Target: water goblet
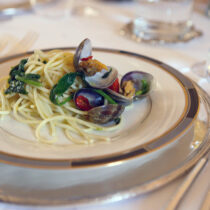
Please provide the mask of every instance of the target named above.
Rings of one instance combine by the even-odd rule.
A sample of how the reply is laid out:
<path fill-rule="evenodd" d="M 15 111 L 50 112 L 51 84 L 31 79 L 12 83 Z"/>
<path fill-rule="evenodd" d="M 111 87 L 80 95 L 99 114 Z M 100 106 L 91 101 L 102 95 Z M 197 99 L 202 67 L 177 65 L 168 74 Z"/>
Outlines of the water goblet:
<path fill-rule="evenodd" d="M 99 15 L 99 13 L 98 9 L 94 6 L 94 1 L 92 0 L 74 0 L 72 5 L 73 5 L 71 10 L 71 14 L 73 15 L 89 17 L 95 17 Z"/>
<path fill-rule="evenodd" d="M 185 42 L 193 38 L 201 35 L 201 32 L 195 29 L 191 20 L 191 16 L 193 8 L 194 0 L 135 0 L 137 4 L 136 9 L 136 14 L 137 18 L 130 22 L 123 28 L 124 34 L 129 36 L 137 41 L 142 41 L 152 43 L 156 42 L 163 43 L 168 43 Z"/>
<path fill-rule="evenodd" d="M 209 49 L 206 60 L 204 61 L 199 62 L 192 65 L 191 70 L 194 73 L 198 76 L 202 78 L 206 78 L 209 83 L 210 81 L 210 51 Z"/>

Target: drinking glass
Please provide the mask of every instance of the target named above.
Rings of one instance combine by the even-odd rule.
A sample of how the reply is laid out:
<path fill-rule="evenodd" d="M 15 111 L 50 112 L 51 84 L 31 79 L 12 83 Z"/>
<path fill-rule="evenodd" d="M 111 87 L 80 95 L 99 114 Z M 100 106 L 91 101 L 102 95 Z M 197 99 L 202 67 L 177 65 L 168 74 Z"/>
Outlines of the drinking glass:
<path fill-rule="evenodd" d="M 92 0 L 74 0 L 73 3 L 72 9 L 71 11 L 72 15 L 91 17 L 95 17 L 99 15 L 99 13 L 98 8 L 96 8 L 94 3 L 96 3 Z"/>
<path fill-rule="evenodd" d="M 206 10 L 206 14 L 208 18 L 209 17 L 210 19 L 210 0 L 208 0 L 208 5 Z"/>
<path fill-rule="evenodd" d="M 160 42 L 178 42 L 182 41 L 184 42 L 189 40 L 197 36 L 201 35 L 201 33 L 195 29 L 191 20 L 191 16 L 193 8 L 194 0 L 135 0 L 137 4 L 136 9 L 136 16 L 138 17 L 129 24 L 128 24 L 125 32 L 130 33 L 140 39 L 144 41 L 153 42 L 153 41 Z"/>
<path fill-rule="evenodd" d="M 209 81 L 207 82 L 210 82 L 210 51 L 209 49 L 208 54 L 206 60 L 201 62 L 196 63 L 191 67 L 191 71 L 193 72 L 200 77 L 205 78 Z"/>

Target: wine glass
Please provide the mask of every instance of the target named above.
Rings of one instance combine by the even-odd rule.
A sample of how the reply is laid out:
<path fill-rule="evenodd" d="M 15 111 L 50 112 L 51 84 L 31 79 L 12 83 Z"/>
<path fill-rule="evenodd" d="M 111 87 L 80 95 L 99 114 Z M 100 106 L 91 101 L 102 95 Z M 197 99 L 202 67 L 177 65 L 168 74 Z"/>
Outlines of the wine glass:
<path fill-rule="evenodd" d="M 209 83 L 210 81 L 210 49 L 209 49 L 206 60 L 204 61 L 199 62 L 194 64 L 193 65 L 191 68 L 192 72 L 199 76 L 199 77 L 206 78 Z"/>
<path fill-rule="evenodd" d="M 99 15 L 99 12 L 98 8 L 96 8 L 94 3 L 96 2 L 93 0 L 74 0 L 73 2 L 71 11 L 72 15 L 84 16 L 89 17 L 95 17 Z"/>
<path fill-rule="evenodd" d="M 34 9 L 35 13 L 40 16 L 49 19 L 58 19 L 69 18 L 71 14 L 71 10 L 73 3 L 74 0 L 46 0 L 47 4 L 37 5 Z M 32 1 L 36 1 L 34 0 L 29 0 Z"/>

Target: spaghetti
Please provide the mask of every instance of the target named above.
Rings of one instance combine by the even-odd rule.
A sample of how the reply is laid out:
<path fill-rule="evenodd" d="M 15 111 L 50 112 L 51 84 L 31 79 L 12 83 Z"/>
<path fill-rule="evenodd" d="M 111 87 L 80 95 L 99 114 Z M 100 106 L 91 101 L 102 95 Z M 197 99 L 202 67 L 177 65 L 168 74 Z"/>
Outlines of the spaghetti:
<path fill-rule="evenodd" d="M 51 101 L 49 97 L 52 89 L 65 74 L 76 72 L 73 63 L 73 59 L 74 55 L 72 53 L 59 50 L 55 50 L 47 52 L 43 52 L 37 49 L 27 60 L 27 61 L 24 65 L 25 74 L 32 76 L 36 74 L 40 75 L 40 79 L 30 85 L 26 84 L 24 87 L 27 94 L 15 93 L 5 94 L 5 92 L 8 88 L 9 84 L 5 83 L 0 91 L 0 100 L 1 104 L 0 111 L 0 115 L 4 116 L 10 114 L 18 121 L 29 125 L 35 129 L 35 134 L 38 141 L 51 144 L 58 141 L 58 135 L 57 128 L 63 129 L 67 138 L 74 143 L 79 144 L 86 144 L 93 143 L 97 141 L 110 141 L 109 137 L 99 135 L 94 133 L 93 131 L 110 131 L 119 127 L 121 123 L 106 127 L 87 121 L 86 118 L 88 112 L 77 109 L 72 99 L 61 106 L 58 106 Z M 64 96 L 69 94 L 83 87 L 83 83 L 81 78 L 77 77 L 69 89 L 67 93 L 65 92 Z M 46 135 L 42 135 L 42 131 L 44 127 L 48 127 L 51 138 L 47 138 Z M 8 81 L 9 76 L 1 79 L 3 81 Z M 41 86 L 32 85 L 41 83 Z"/>

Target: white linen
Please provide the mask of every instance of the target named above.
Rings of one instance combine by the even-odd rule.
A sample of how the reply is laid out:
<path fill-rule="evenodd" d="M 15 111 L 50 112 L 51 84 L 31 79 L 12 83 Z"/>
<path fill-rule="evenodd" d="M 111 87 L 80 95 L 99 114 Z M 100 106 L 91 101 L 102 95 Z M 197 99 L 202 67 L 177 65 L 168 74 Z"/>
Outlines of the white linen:
<path fill-rule="evenodd" d="M 203 31 L 203 36 L 187 43 L 161 45 L 149 45 L 142 43 L 139 44 L 119 35 L 120 28 L 128 21 L 135 16 L 134 7 L 135 9 L 135 3 L 122 3 L 121 5 L 116 3 L 104 3 L 99 2 L 93 5 L 93 9 L 98 12 L 98 16 L 80 16 L 74 15 L 72 8 L 72 1 L 59 1 L 58 6 L 53 6 L 38 8 L 35 13 L 24 16 L 19 16 L 7 21 L 0 22 L 0 34 L 11 34 L 21 38 L 25 32 L 32 30 L 40 34 L 39 39 L 34 46 L 34 49 L 45 48 L 73 46 L 77 46 L 80 41 L 87 37 L 91 39 L 94 46 L 99 47 L 104 47 L 120 49 L 131 51 L 146 55 L 160 60 L 173 66 L 196 81 L 210 94 L 210 85 L 206 79 L 202 79 L 193 73 L 189 71 L 189 67 L 194 63 L 204 60 L 210 47 L 210 21 L 205 17 L 199 14 L 194 14 L 193 19 L 196 27 Z M 67 206 L 63 207 L 33 207 L 16 205 L 12 204 L 0 203 L 0 210 L 35 210 L 39 209 L 50 210 L 48 209 L 64 210 L 68 209 L 73 210 L 79 209 L 84 210 L 103 210 L 107 209 L 112 210 L 118 210 L 163 209 L 181 182 L 185 179 L 185 175 L 164 187 L 148 194 L 134 198 L 111 204 L 107 204 L 94 206 L 72 207 Z M 201 175 L 196 181 L 188 194 L 181 204 L 179 209 L 187 209 L 196 210 L 200 207 L 204 193 L 205 193 L 210 182 L 209 178 L 210 174 L 210 163 L 207 164 Z"/>

